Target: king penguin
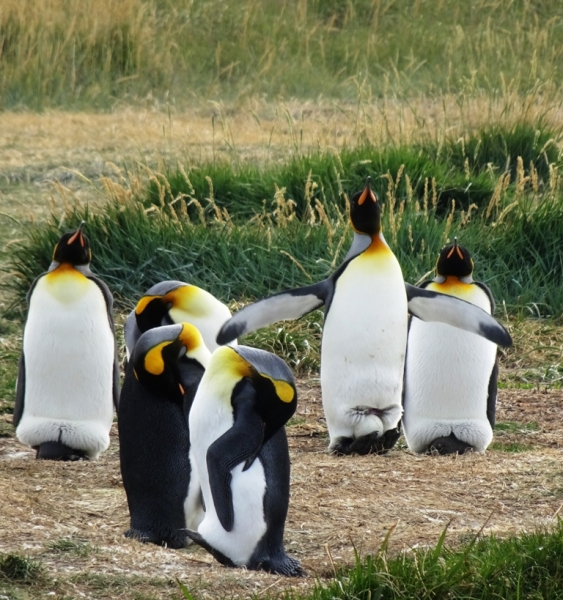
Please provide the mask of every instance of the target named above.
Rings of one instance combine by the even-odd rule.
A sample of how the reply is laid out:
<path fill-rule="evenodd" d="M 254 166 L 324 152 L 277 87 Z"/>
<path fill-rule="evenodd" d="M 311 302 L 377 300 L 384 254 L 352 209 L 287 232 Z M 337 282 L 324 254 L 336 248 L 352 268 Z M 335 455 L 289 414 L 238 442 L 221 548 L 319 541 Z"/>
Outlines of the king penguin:
<path fill-rule="evenodd" d="M 136 342 L 141 334 L 152 328 L 160 326 L 183 322 L 191 323 L 199 330 L 208 349 L 212 351 L 217 347 L 216 336 L 221 326 L 232 316 L 228 307 L 208 292 L 197 286 L 178 281 L 162 281 L 151 287 L 139 301 L 126 320 L 124 333 L 128 359 Z"/>
<path fill-rule="evenodd" d="M 89 267 L 91 252 L 88 238 L 83 234 L 83 222 L 75 232 L 64 234 L 56 245 L 49 270 L 34 281 L 27 296 L 28 312 L 23 335 L 23 347 L 20 359 L 13 421 L 19 441 L 36 449 L 36 458 L 60 460 L 73 460 L 95 458 L 109 446 L 109 434 L 119 393 L 119 368 L 114 331 L 112 295 L 105 283 L 93 275 Z"/>
<path fill-rule="evenodd" d="M 288 576 L 303 575 L 299 562 L 285 553 L 283 542 L 284 526 L 289 504 L 290 464 L 285 424 L 295 411 L 297 398 L 293 377 L 289 368 L 280 358 L 268 352 L 243 346 L 226 347 L 216 349 L 197 391 L 189 417 L 193 456 L 201 485 L 206 513 L 197 531 L 188 531 L 188 535 L 207 550 L 223 565 L 260 569 Z"/>
<path fill-rule="evenodd" d="M 476 333 L 504 347 L 511 344 L 510 334 L 493 317 L 477 306 L 445 294 L 415 287 L 405 283 L 399 263 L 385 240 L 381 228 L 381 207 L 368 178 L 364 189 L 350 198 L 350 218 L 354 233 L 353 243 L 343 262 L 329 278 L 313 285 L 277 294 L 247 306 L 233 316 L 221 329 L 217 341 L 222 343 L 279 320 L 297 318 L 324 305 L 325 313 L 321 350 L 321 384 L 323 405 L 330 439 L 329 450 L 335 454 L 364 454 L 385 452 L 394 445 L 400 434 L 398 425 L 402 415 L 402 393 L 407 336 L 408 312 L 425 321 L 439 321 Z"/>
<path fill-rule="evenodd" d="M 183 323 L 150 329 L 139 338 L 128 364 L 119 402 L 118 419 L 121 473 L 129 507 L 131 525 L 125 536 L 173 548 L 185 547 L 187 541 L 186 528 L 197 528 L 203 516 L 200 487 L 191 467 L 188 416 L 197 388 L 212 355 L 206 347 L 198 330 L 191 324 Z"/>
<path fill-rule="evenodd" d="M 429 451 L 441 454 L 463 453 L 469 450 L 483 452 L 492 441 L 496 405 L 498 368 L 497 347 L 494 343 L 468 332 L 440 323 L 425 323 L 413 316 L 409 328 L 405 374 L 403 426 L 408 448 L 417 453 Z M 494 302 L 491 292 L 485 284 L 472 280 L 474 264 L 469 251 L 455 242 L 444 248 L 438 258 L 435 278 L 422 284 L 423 288 L 461 298 L 478 306 L 490 314 L 494 313 Z"/>

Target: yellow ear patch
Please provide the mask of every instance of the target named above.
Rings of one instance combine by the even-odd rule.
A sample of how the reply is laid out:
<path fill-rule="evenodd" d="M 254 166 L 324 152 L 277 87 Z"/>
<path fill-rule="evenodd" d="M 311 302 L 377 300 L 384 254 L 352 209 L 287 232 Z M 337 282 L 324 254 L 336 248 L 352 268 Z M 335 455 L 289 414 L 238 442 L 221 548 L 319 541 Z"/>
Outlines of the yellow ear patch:
<path fill-rule="evenodd" d="M 291 385 L 286 382 L 282 380 L 276 380 L 269 376 L 262 373 L 260 373 L 261 376 L 270 380 L 273 384 L 275 388 L 276 393 L 281 400 L 286 403 L 289 403 L 293 401 L 295 394 L 294 390 Z"/>
<path fill-rule="evenodd" d="M 198 329 L 194 326 L 188 323 L 182 323 L 182 329 L 178 337 L 178 338 L 186 348 L 187 348 L 188 352 L 194 349 L 203 344 L 203 340 L 201 335 Z"/>
<path fill-rule="evenodd" d="M 162 352 L 163 348 L 171 344 L 173 342 L 167 341 L 159 344 L 154 347 L 146 354 L 144 362 L 144 367 L 147 372 L 154 375 L 159 375 L 163 373 L 164 369 L 164 361 L 162 356 Z"/>
<path fill-rule="evenodd" d="M 137 304 L 135 308 L 135 314 L 139 315 L 143 313 L 149 303 L 153 300 L 157 298 L 161 298 L 161 296 L 151 296 L 147 295 L 147 296 L 142 297 Z"/>

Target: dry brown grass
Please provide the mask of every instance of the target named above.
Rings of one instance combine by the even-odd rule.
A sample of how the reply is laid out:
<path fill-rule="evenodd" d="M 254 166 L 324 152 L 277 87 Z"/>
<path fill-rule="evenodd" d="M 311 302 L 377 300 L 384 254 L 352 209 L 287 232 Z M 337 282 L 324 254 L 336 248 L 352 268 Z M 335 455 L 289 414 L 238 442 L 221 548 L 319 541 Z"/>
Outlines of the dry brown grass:
<path fill-rule="evenodd" d="M 223 568 L 201 549 L 170 550 L 125 539 L 122 534 L 128 526 L 127 505 L 119 471 L 118 446 L 114 430 L 109 451 L 97 462 L 68 464 L 34 461 L 32 452 L 12 438 L 0 439 L 0 552 L 24 553 L 44 563 L 47 579 L 41 586 L 42 592 L 55 591 L 57 596 L 86 594 L 89 598 L 112 598 L 123 587 L 128 598 L 141 593 L 153 598 L 179 598 L 173 579 L 180 578 L 198 598 L 249 597 L 253 594 L 281 592 L 287 588 L 304 589 L 333 573 L 332 561 L 338 565 L 353 563 L 354 547 L 363 555 L 376 552 L 387 531 L 394 526 L 390 545 L 391 553 L 435 544 L 443 529 L 449 524 L 448 542 L 455 545 L 465 542 L 485 524 L 484 533 L 504 536 L 554 524 L 563 502 L 563 434 L 561 430 L 563 391 L 505 390 L 500 391 L 498 421 L 519 424 L 496 434 L 498 444 L 519 443 L 529 449 L 514 454 L 497 450 L 460 457 L 417 456 L 408 452 L 402 443 L 385 456 L 335 458 L 326 454 L 327 434 L 321 409 L 319 384 L 312 380 L 299 382 L 299 409 L 288 430 L 292 463 L 291 501 L 285 536 L 287 551 L 300 559 L 310 575 L 302 580 L 289 580 L 271 575 Z M 51 547 L 67 540 L 82 548 L 82 552 L 58 552 Z"/>

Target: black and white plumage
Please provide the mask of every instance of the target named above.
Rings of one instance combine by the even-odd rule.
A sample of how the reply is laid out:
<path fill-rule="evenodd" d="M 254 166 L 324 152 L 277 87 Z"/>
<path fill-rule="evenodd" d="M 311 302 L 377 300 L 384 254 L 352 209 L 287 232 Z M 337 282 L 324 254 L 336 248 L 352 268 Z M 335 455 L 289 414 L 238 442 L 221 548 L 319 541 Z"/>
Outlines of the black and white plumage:
<path fill-rule="evenodd" d="M 418 288 L 405 283 L 399 263 L 384 239 L 381 229 L 381 208 L 368 179 L 365 188 L 351 198 L 350 217 L 354 232 L 353 243 L 342 264 L 329 278 L 313 285 L 277 294 L 247 306 L 233 316 L 221 329 L 216 341 L 223 343 L 278 320 L 297 318 L 324 305 L 325 315 L 321 352 L 321 380 L 323 403 L 330 439 L 329 450 L 338 454 L 384 452 L 394 445 L 399 435 L 398 425 L 402 415 L 402 393 L 407 334 L 408 312 L 426 321 L 442 322 L 475 333 L 500 345 L 511 345 L 511 339 L 506 329 L 482 309 L 468 302 L 430 290 Z"/>
<path fill-rule="evenodd" d="M 28 294 L 28 312 L 24 330 L 22 355 L 20 359 L 13 421 L 19 441 L 36 449 L 38 458 L 65 460 L 95 458 L 109 446 L 109 434 L 119 393 L 119 367 L 114 333 L 113 298 L 106 284 L 94 275 L 89 268 L 91 257 L 90 244 L 80 225 L 77 231 L 63 235 L 56 246 L 49 270 L 34 281 Z"/>
<path fill-rule="evenodd" d="M 213 354 L 208 368 L 200 383 L 190 414 L 190 430 L 192 434 L 192 454 L 201 484 L 206 513 L 197 531 L 188 531 L 188 535 L 224 565 L 264 570 L 289 576 L 303 575 L 298 561 L 285 553 L 283 535 L 289 500 L 290 468 L 289 453 L 284 425 L 295 412 L 297 398 L 292 372 L 281 359 L 270 353 L 244 346 L 218 348 Z"/>
<path fill-rule="evenodd" d="M 197 388 L 211 356 L 198 330 L 190 324 L 185 323 L 150 329 L 139 338 L 127 367 L 118 410 L 118 419 L 121 471 L 129 508 L 131 525 L 125 536 L 173 548 L 184 547 L 189 540 L 186 536 L 186 528 L 196 528 L 203 517 L 200 487 L 190 459 L 190 434 L 188 424 L 188 416 Z"/>
<path fill-rule="evenodd" d="M 496 344 L 474 334 L 439 323 L 426 323 L 413 316 L 409 329 L 405 375 L 403 429 L 409 448 L 415 452 L 436 452 L 440 454 L 461 453 L 471 450 L 483 452 L 492 441 L 496 405 L 498 365 Z M 457 297 L 478 306 L 490 314 L 494 313 L 494 302 L 491 292 L 485 284 L 472 280 L 473 261 L 468 250 L 455 242 L 443 249 L 438 260 L 435 279 L 422 283 L 424 289 Z"/>

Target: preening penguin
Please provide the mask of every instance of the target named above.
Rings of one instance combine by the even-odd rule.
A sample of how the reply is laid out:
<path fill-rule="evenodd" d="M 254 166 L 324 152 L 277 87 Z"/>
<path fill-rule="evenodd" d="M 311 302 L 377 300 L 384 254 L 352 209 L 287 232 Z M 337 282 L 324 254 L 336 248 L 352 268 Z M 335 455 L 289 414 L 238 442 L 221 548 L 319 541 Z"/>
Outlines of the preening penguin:
<path fill-rule="evenodd" d="M 113 300 L 108 287 L 90 271 L 89 265 L 91 258 L 90 244 L 83 232 L 82 223 L 77 230 L 62 236 L 56 246 L 49 270 L 34 281 L 28 294 L 28 311 L 23 337 L 23 348 L 20 360 L 13 421 L 19 441 L 37 450 L 37 458 L 67 460 L 96 457 L 109 446 L 109 433 L 113 418 L 113 408 L 117 403 L 119 392 L 119 374 L 112 308 Z"/>
<path fill-rule="evenodd" d="M 303 575 L 299 562 L 286 554 L 283 545 L 283 534 L 289 499 L 290 460 L 284 425 L 295 412 L 297 398 L 293 377 L 289 368 L 280 358 L 267 352 L 243 346 L 218 348 L 213 354 L 195 397 L 189 419 L 192 442 L 192 452 L 201 485 L 206 513 L 197 531 L 188 531 L 188 535 L 207 550 L 222 564 L 229 566 L 244 566 L 249 569 L 260 569 L 289 576 Z"/>
<path fill-rule="evenodd" d="M 199 330 L 208 349 L 212 351 L 217 347 L 216 338 L 219 329 L 231 316 L 229 308 L 211 294 L 197 286 L 178 281 L 163 281 L 150 288 L 137 304 L 126 320 L 124 332 L 128 359 L 136 342 L 142 333 L 158 326 L 184 322 L 192 323 Z"/>
<path fill-rule="evenodd" d="M 470 333 L 439 323 L 425 323 L 413 316 L 409 328 L 405 374 L 403 427 L 408 446 L 414 452 L 434 451 L 442 454 L 461 453 L 473 449 L 482 453 L 492 441 L 497 393 L 497 348 L 494 343 Z M 470 253 L 456 241 L 443 249 L 437 262 L 435 278 L 422 284 L 425 289 L 452 295 L 477 305 L 491 315 L 494 311 L 494 301 L 488 286 L 472 279 L 473 264 Z"/>
<path fill-rule="evenodd" d="M 443 322 L 481 335 L 500 345 L 511 345 L 510 335 L 494 318 L 477 306 L 450 296 L 412 286 L 404 282 L 400 265 L 385 240 L 381 228 L 381 207 L 367 179 L 365 188 L 350 199 L 350 217 L 354 233 L 353 243 L 341 266 L 327 279 L 313 285 L 274 295 L 246 307 L 234 315 L 221 329 L 217 342 L 222 343 L 279 320 L 297 318 L 323 305 L 325 314 L 321 352 L 321 381 L 324 411 L 330 436 L 330 451 L 339 454 L 384 452 L 394 445 L 399 435 L 398 425 L 402 412 L 402 392 L 409 312 L 423 320 Z"/>
<path fill-rule="evenodd" d="M 186 528 L 196 528 L 203 517 L 200 486 L 191 468 L 188 416 L 195 393 L 211 356 L 198 330 L 191 324 L 184 323 L 155 328 L 148 331 L 139 338 L 127 367 L 118 410 L 118 419 L 121 471 L 131 518 L 131 526 L 125 535 L 144 541 L 179 549 L 187 544 Z"/>

